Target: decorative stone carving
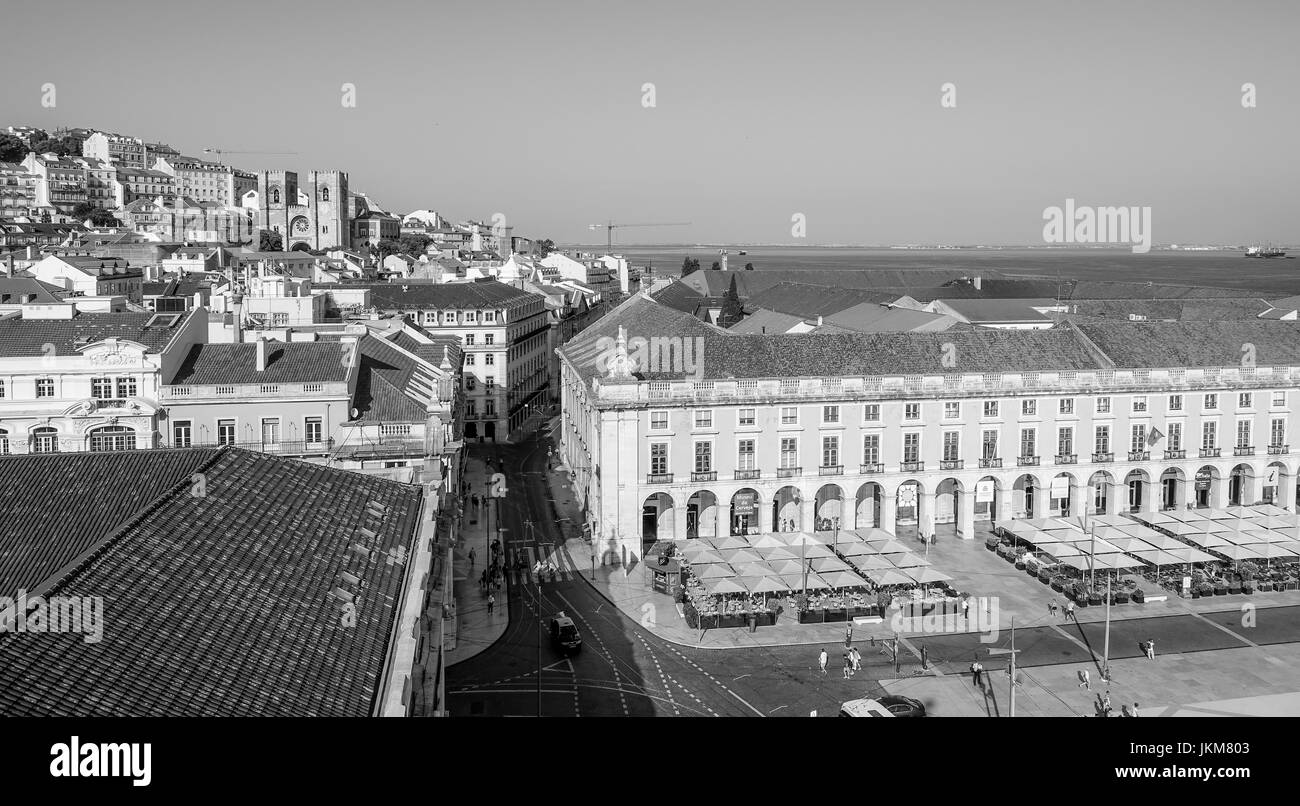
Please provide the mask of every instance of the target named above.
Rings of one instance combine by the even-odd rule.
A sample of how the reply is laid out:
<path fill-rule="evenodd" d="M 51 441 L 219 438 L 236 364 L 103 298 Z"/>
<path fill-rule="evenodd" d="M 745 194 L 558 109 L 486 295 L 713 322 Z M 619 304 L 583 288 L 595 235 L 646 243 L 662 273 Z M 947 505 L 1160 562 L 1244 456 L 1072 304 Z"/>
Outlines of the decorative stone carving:
<path fill-rule="evenodd" d="M 630 380 L 635 366 L 635 361 L 628 355 L 626 329 L 620 325 L 613 355 L 609 357 L 606 363 L 607 369 L 606 378 L 612 380 Z"/>

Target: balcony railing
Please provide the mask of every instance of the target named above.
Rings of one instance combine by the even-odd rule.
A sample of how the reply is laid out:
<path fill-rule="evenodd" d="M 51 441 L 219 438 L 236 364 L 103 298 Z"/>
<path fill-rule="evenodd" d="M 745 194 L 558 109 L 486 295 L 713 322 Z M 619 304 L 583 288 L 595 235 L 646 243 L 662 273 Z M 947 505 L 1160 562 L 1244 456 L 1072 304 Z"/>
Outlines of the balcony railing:
<path fill-rule="evenodd" d="M 823 466 L 819 467 L 819 475 L 825 476 L 830 475 L 843 475 L 843 465 L 836 465 L 834 466 Z"/>
<path fill-rule="evenodd" d="M 924 471 L 924 461 L 912 461 L 910 462 L 906 461 L 901 463 L 901 472 L 915 472 Z"/>
<path fill-rule="evenodd" d="M 1077 454 L 1057 454 L 1054 458 L 1055 465 L 1062 465 L 1077 464 Z"/>
<path fill-rule="evenodd" d="M 1187 451 L 1184 449 L 1180 449 L 1176 450 L 1165 450 L 1162 457 L 1166 460 L 1185 459 Z"/>
<path fill-rule="evenodd" d="M 1039 456 L 1021 456 L 1017 458 L 1017 466 L 1038 466 L 1040 461 Z"/>
<path fill-rule="evenodd" d="M 860 465 L 860 473 L 865 474 L 869 474 L 884 473 L 884 463 L 867 463 Z"/>
<path fill-rule="evenodd" d="M 1002 468 L 1002 459 L 998 457 L 986 457 L 979 460 L 979 467 L 983 469 L 986 468 Z"/>
<path fill-rule="evenodd" d="M 1255 448 L 1252 446 L 1234 446 L 1234 456 L 1240 457 L 1245 456 L 1255 456 Z"/>
<path fill-rule="evenodd" d="M 1093 463 L 1105 463 L 1114 461 L 1114 455 L 1113 451 L 1108 453 L 1096 453 L 1092 454 L 1092 459 Z"/>
<path fill-rule="evenodd" d="M 1273 445 L 1268 446 L 1268 451 L 1269 455 L 1282 455 L 1289 454 L 1289 445 L 1285 444 Z"/>
<path fill-rule="evenodd" d="M 1221 448 L 1204 448 L 1199 451 L 1199 458 L 1219 458 L 1221 453 Z"/>
<path fill-rule="evenodd" d="M 413 457 L 429 455 L 433 448 L 424 438 L 403 438 L 389 437 L 374 441 L 354 438 L 350 441 L 340 445 L 334 455 L 339 458 L 348 459 L 373 459 L 397 457 Z"/>
<path fill-rule="evenodd" d="M 734 480 L 746 480 L 759 479 L 761 475 L 761 471 L 756 469 L 750 470 L 736 470 L 734 473 Z"/>
<path fill-rule="evenodd" d="M 951 460 L 940 460 L 940 470 L 962 470 L 964 465 L 964 460 L 958 459 Z"/>
<path fill-rule="evenodd" d="M 1150 457 L 1150 451 L 1128 451 L 1128 461 L 1147 461 Z"/>
<path fill-rule="evenodd" d="M 696 472 L 692 472 L 691 479 L 694 482 L 712 482 L 717 480 L 717 471 L 698 471 Z"/>
<path fill-rule="evenodd" d="M 173 444 L 169 447 L 180 448 L 212 448 L 226 445 L 251 451 L 283 456 L 328 454 L 334 450 L 335 439 L 329 439 L 316 441 L 294 440 L 283 440 L 275 442 L 200 441 L 194 440 Z"/>
<path fill-rule="evenodd" d="M 778 478 L 794 477 L 802 475 L 802 467 L 783 467 L 777 469 L 776 473 Z"/>
<path fill-rule="evenodd" d="M 665 484 L 672 483 L 673 479 L 673 473 L 666 473 L 656 474 L 652 473 L 647 475 L 646 482 L 648 484 Z"/>

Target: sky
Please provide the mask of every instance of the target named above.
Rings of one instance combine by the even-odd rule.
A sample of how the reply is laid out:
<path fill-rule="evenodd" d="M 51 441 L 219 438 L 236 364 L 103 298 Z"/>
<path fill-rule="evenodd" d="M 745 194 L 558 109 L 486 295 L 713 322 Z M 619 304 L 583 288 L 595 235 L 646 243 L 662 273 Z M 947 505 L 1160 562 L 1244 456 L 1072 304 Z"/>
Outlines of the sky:
<path fill-rule="evenodd" d="M 1150 207 L 1154 243 L 1300 243 L 1300 46 L 1300 2 L 1274 2 L 845 1 L 440 2 L 237 0 L 200 4 L 119 0 L 111 13 L 89 12 L 84 2 L 6 0 L 6 74 L 0 85 L 0 125 L 87 126 L 165 142 L 198 157 L 204 148 L 296 154 L 228 154 L 225 160 L 244 169 L 345 170 L 352 185 L 395 213 L 431 208 L 454 220 L 505 218 L 517 234 L 569 243 L 604 242 L 592 222 L 690 222 L 690 226 L 624 229 L 618 243 L 909 244 L 1042 244 L 1045 209 L 1054 205 Z M 1243 108 L 1243 83 L 1255 85 L 1255 107 Z M 40 104 L 46 83 L 55 85 L 55 108 Z M 344 105 L 344 84 L 355 86 L 355 106 Z M 956 106 L 941 105 L 947 82 Z"/>

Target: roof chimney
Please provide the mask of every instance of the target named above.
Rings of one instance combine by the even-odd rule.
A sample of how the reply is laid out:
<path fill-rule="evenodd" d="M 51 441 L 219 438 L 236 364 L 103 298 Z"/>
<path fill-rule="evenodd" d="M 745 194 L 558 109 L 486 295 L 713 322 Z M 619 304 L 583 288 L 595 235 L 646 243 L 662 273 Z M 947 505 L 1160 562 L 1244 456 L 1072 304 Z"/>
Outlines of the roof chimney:
<path fill-rule="evenodd" d="M 816 327 L 823 327 L 823 316 L 818 314 L 816 321 Z"/>
<path fill-rule="evenodd" d="M 972 284 L 975 290 L 979 291 L 982 287 L 982 278 L 979 276 L 975 276 L 972 280 Z"/>
<path fill-rule="evenodd" d="M 259 373 L 265 371 L 267 363 L 267 341 L 265 337 L 259 335 L 256 341 L 256 369 Z"/>

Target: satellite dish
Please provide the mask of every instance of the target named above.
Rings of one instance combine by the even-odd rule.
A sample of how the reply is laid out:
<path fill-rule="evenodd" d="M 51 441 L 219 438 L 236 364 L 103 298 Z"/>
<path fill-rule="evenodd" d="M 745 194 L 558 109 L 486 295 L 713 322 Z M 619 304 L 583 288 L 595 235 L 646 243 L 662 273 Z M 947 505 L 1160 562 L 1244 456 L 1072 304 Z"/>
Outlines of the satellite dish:
<path fill-rule="evenodd" d="M 356 419 L 359 417 L 360 413 L 358 409 L 354 407 L 351 410 L 351 415 L 352 419 Z"/>

